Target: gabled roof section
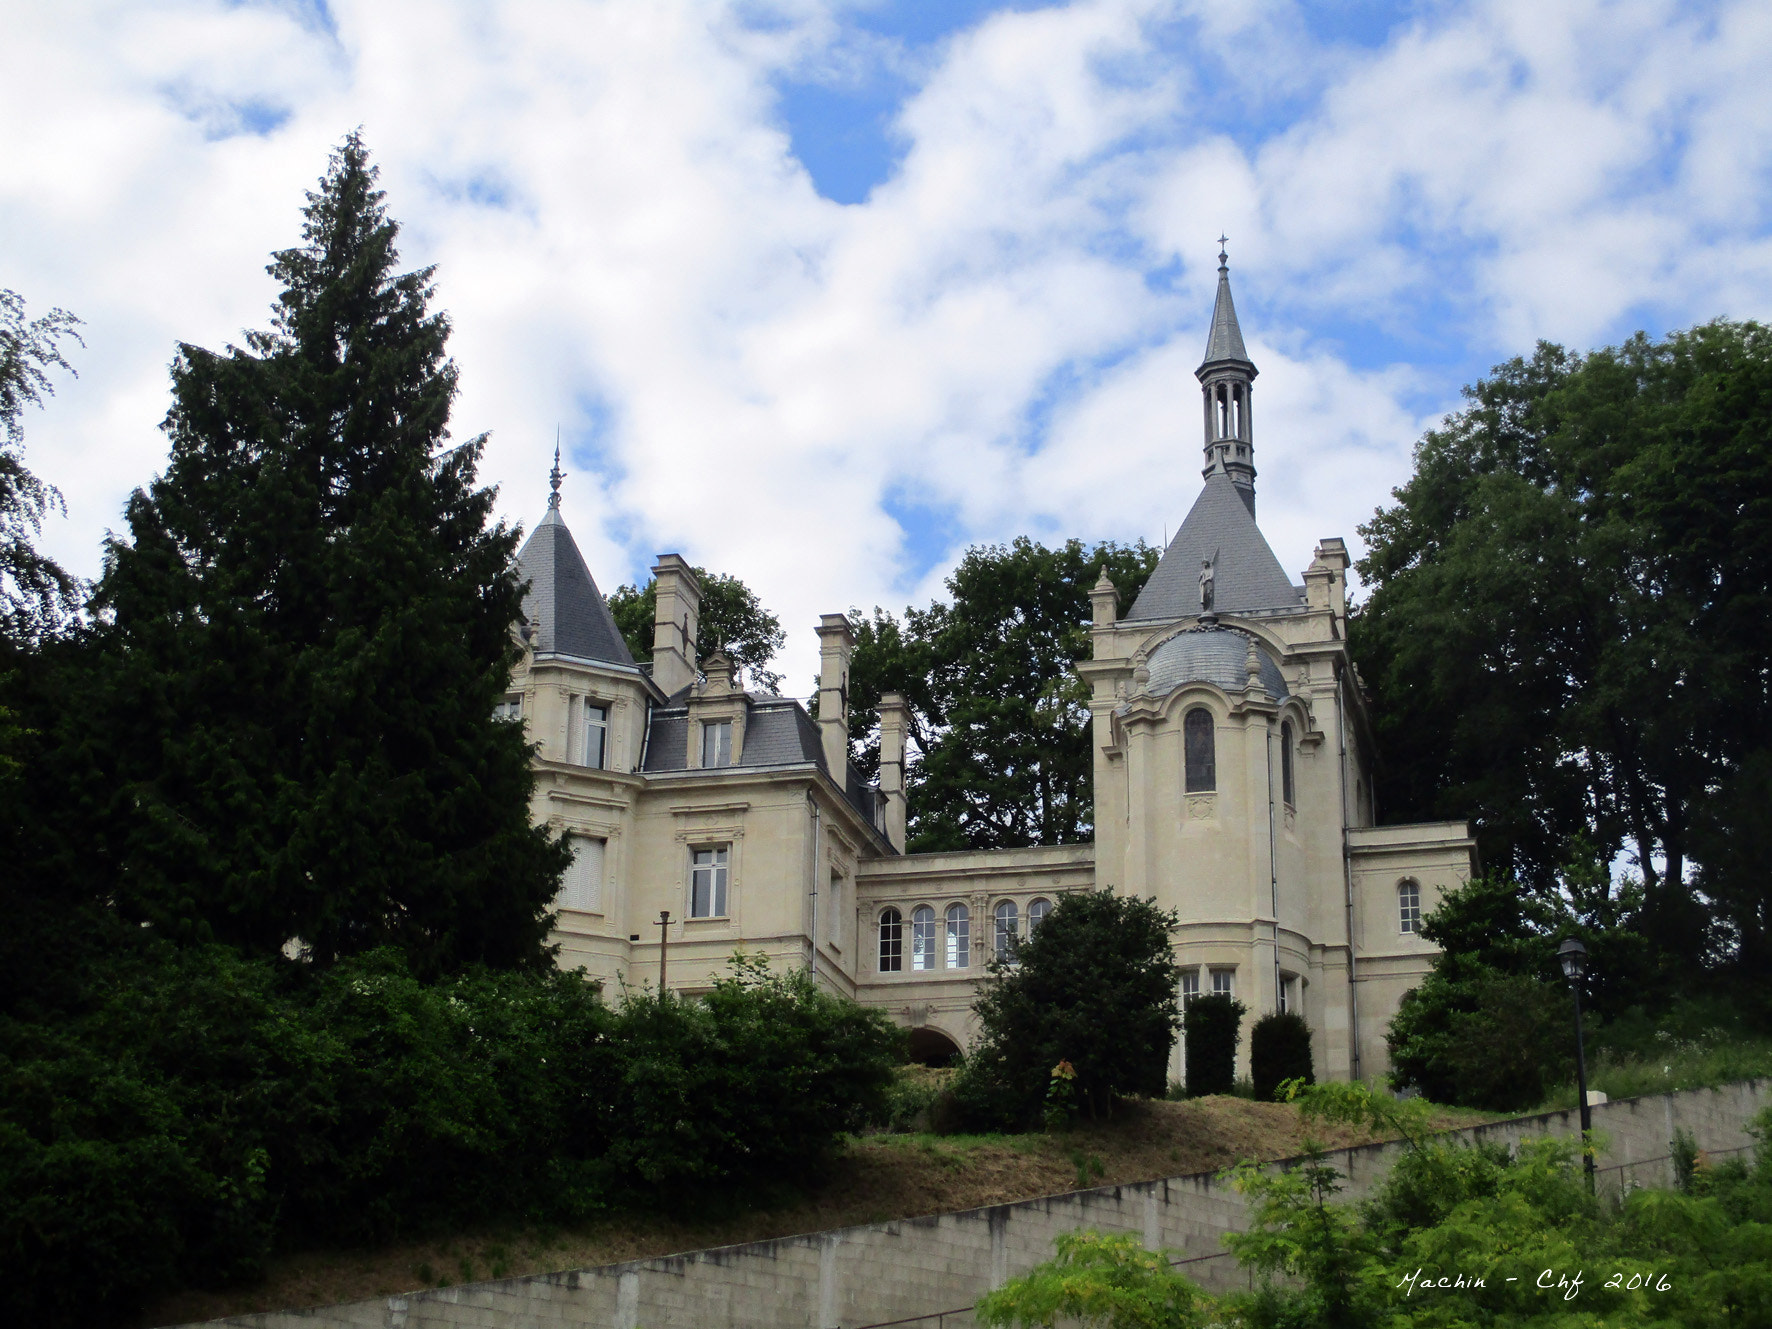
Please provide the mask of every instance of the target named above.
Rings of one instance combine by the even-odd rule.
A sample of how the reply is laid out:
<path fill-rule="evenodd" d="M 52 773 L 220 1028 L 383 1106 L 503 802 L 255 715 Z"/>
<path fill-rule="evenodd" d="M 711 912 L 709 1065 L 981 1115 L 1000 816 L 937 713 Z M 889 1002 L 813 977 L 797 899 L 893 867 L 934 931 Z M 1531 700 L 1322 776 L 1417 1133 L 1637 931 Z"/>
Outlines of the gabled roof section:
<path fill-rule="evenodd" d="M 556 505 L 552 503 L 519 554 L 519 575 L 531 584 L 523 603 L 523 613 L 536 632 L 532 645 L 538 654 L 555 653 L 634 668 L 634 660 Z"/>
<path fill-rule="evenodd" d="M 1228 613 L 1297 608 L 1301 602 L 1301 591 L 1293 585 L 1259 529 L 1245 499 L 1228 476 L 1218 472 L 1208 477 L 1200 495 L 1126 617 L 1130 620 L 1172 620 L 1197 616 L 1201 613 L 1199 583 L 1202 560 L 1214 560 L 1214 611 Z"/>

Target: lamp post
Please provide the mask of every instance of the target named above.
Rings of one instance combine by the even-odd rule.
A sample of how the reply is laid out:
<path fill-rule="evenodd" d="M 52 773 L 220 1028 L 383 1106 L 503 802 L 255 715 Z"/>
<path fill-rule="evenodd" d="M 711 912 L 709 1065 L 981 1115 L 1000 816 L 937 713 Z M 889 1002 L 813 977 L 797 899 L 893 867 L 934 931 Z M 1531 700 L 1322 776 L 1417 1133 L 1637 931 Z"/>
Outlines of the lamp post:
<path fill-rule="evenodd" d="M 1586 946 L 1576 938 L 1571 937 L 1564 940 L 1558 951 L 1558 958 L 1573 993 L 1577 1050 L 1577 1071 L 1582 1150 L 1587 1186 L 1591 1196 L 1595 1190 L 1595 1168 L 1591 1145 L 1591 1113 L 1585 1079 L 1585 1059 L 1580 994 L 1587 956 Z"/>
<path fill-rule="evenodd" d="M 659 978 L 659 993 L 662 999 L 666 989 L 667 958 L 668 946 L 668 930 L 671 914 L 667 910 L 660 913 L 659 922 L 661 930 L 660 969 Z"/>

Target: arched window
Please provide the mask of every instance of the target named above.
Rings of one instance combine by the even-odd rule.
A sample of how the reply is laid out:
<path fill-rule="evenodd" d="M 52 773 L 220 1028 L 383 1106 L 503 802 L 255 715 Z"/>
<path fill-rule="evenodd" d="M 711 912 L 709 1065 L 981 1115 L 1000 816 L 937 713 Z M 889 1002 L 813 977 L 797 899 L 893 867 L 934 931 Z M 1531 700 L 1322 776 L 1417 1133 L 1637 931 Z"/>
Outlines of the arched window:
<path fill-rule="evenodd" d="M 1414 879 L 1403 879 L 1398 886 L 1398 894 L 1400 925 L 1400 931 L 1405 934 L 1419 933 L 1421 924 L 1420 895 L 1420 886 Z"/>
<path fill-rule="evenodd" d="M 1229 408 L 1225 386 L 1221 384 L 1215 391 L 1216 415 L 1216 437 L 1221 438 L 1229 437 Z"/>
<path fill-rule="evenodd" d="M 925 904 L 914 909 L 912 916 L 912 970 L 923 971 L 933 969 L 935 965 L 936 922 L 933 909 Z"/>
<path fill-rule="evenodd" d="M 1231 433 L 1238 438 L 1243 438 L 1243 393 L 1240 385 L 1232 388 L 1231 407 Z"/>
<path fill-rule="evenodd" d="M 1008 960 L 1019 939 L 1017 904 L 1012 900 L 1002 900 L 994 908 L 994 953 L 999 959 Z"/>
<path fill-rule="evenodd" d="M 903 929 L 902 916 L 898 909 L 888 907 L 879 917 L 879 972 L 902 972 L 903 956 Z"/>
<path fill-rule="evenodd" d="M 1292 727 L 1289 722 L 1283 722 L 1281 726 L 1281 770 L 1283 799 L 1287 806 L 1296 806 L 1294 775 Z"/>
<path fill-rule="evenodd" d="M 1051 911 L 1052 906 L 1050 901 L 1043 898 L 1037 898 L 1030 903 L 1027 910 L 1027 922 L 1028 934 L 1030 938 Z"/>
<path fill-rule="evenodd" d="M 968 906 L 956 903 L 949 906 L 946 912 L 946 965 L 950 968 L 969 967 L 970 945 L 970 912 Z"/>
<path fill-rule="evenodd" d="M 1215 730 L 1213 716 L 1205 708 L 1195 708 L 1187 713 L 1184 722 L 1185 788 L 1188 793 L 1216 791 L 1215 764 Z"/>

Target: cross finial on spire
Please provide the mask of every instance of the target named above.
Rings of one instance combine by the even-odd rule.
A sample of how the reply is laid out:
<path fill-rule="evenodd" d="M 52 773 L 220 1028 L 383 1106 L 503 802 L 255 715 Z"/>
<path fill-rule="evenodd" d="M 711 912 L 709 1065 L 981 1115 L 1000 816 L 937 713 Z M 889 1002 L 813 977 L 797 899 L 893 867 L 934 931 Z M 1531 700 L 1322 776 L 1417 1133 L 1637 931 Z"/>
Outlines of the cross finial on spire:
<path fill-rule="evenodd" d="M 560 447 L 557 441 L 554 465 L 549 475 L 551 490 L 549 505 L 550 510 L 557 510 L 560 505 L 560 490 L 563 479 L 563 473 L 560 468 Z"/>
<path fill-rule="evenodd" d="M 1225 270 L 1228 265 L 1228 255 L 1225 248 L 1228 241 L 1228 237 L 1222 233 L 1219 240 L 1221 248 L 1218 256 L 1220 261 L 1220 266 L 1221 270 Z"/>

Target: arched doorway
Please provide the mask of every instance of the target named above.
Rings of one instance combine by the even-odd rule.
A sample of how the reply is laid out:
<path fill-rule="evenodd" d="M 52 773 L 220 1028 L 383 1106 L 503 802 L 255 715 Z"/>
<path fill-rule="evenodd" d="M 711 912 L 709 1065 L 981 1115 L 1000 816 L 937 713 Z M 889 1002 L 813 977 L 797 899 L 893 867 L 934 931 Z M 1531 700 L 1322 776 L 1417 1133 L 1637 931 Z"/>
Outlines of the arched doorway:
<path fill-rule="evenodd" d="M 960 1048 L 949 1036 L 934 1028 L 922 1027 L 911 1030 L 908 1039 L 908 1054 L 911 1062 L 933 1067 L 948 1067 L 956 1064 L 960 1055 Z"/>

